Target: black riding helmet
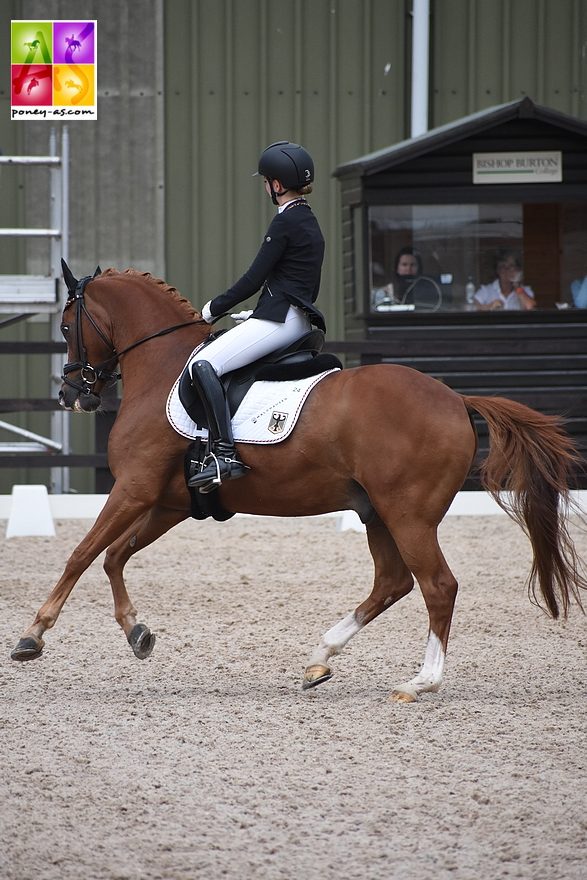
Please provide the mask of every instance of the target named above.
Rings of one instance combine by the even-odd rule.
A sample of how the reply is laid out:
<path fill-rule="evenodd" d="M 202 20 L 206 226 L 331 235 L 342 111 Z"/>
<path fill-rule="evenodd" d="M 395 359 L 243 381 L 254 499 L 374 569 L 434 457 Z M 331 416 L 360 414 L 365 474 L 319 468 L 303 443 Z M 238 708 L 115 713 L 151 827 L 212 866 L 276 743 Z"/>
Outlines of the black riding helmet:
<path fill-rule="evenodd" d="M 275 179 L 279 180 L 286 190 L 300 191 L 304 186 L 312 183 L 314 179 L 314 163 L 308 152 L 300 145 L 286 141 L 280 141 L 272 144 L 264 150 L 260 157 L 258 167 L 258 174 L 267 178 L 270 182 Z M 272 189 L 272 200 L 276 202 L 275 194 Z"/>

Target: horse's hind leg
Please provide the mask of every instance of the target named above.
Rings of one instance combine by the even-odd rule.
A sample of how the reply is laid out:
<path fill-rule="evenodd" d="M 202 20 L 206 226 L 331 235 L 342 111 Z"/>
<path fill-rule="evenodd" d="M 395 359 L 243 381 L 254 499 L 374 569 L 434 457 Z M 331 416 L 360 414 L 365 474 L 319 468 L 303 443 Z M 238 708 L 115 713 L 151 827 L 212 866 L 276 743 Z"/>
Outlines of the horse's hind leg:
<path fill-rule="evenodd" d="M 320 643 L 311 655 L 306 668 L 302 688 L 307 689 L 315 686 L 333 677 L 328 661 L 331 657 L 339 653 L 352 637 L 372 620 L 404 596 L 410 592 L 413 587 L 413 577 L 403 560 L 392 536 L 380 519 L 377 517 L 367 525 L 367 537 L 375 568 L 373 589 L 369 597 L 352 612 L 323 635 Z"/>
<path fill-rule="evenodd" d="M 114 602 L 114 617 L 123 630 L 136 657 L 145 660 L 151 653 L 155 643 L 155 636 L 146 625 L 137 622 L 137 612 L 128 594 L 123 575 L 124 568 L 131 556 L 155 541 L 188 516 L 184 510 L 173 510 L 155 506 L 130 526 L 124 534 L 108 548 L 104 562 L 104 569 L 110 581 Z"/>
<path fill-rule="evenodd" d="M 403 702 L 414 702 L 421 693 L 438 691 L 442 680 L 446 653 L 458 584 L 447 563 L 438 544 L 436 527 L 419 523 L 411 525 L 404 521 L 393 530 L 400 552 L 418 581 L 429 614 L 429 629 L 424 661 L 418 674 L 410 680 L 395 687 L 392 692 L 392 699 Z"/>

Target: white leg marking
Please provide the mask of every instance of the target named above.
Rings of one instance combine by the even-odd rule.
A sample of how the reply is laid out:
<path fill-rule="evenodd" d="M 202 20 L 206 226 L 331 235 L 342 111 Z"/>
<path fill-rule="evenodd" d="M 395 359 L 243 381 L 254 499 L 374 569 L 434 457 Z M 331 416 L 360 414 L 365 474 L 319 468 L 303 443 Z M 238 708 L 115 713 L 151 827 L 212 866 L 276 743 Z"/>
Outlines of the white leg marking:
<path fill-rule="evenodd" d="M 308 666 L 319 665 L 328 665 L 328 660 L 331 656 L 339 653 L 352 637 L 361 630 L 363 625 L 359 624 L 353 612 L 340 621 L 323 635 L 319 646 L 314 650 L 309 659 Z"/>
<path fill-rule="evenodd" d="M 394 688 L 393 694 L 408 694 L 416 699 L 419 694 L 426 692 L 437 692 L 442 681 L 445 658 L 445 653 L 438 637 L 432 630 L 429 634 L 423 665 L 419 673 L 409 681 Z"/>

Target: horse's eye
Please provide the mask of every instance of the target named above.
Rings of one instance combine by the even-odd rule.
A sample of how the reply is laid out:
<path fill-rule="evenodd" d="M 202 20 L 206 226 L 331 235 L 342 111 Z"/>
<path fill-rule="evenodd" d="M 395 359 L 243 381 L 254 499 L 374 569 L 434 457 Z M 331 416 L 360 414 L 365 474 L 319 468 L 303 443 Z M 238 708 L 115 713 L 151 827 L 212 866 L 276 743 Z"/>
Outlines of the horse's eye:
<path fill-rule="evenodd" d="M 67 341 L 67 337 L 69 330 L 69 326 L 65 324 L 62 324 L 60 329 L 63 336 Z"/>

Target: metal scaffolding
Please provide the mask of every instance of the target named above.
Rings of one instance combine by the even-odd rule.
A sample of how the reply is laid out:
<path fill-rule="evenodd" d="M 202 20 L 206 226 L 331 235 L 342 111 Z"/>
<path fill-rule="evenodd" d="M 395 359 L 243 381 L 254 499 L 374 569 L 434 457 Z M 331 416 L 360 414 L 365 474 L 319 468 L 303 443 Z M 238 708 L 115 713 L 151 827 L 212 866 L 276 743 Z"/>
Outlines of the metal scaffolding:
<path fill-rule="evenodd" d="M 25 237 L 43 237 L 49 239 L 49 265 L 47 275 L 0 275 L 0 313 L 16 315 L 3 322 L 4 326 L 40 313 L 49 313 L 50 319 L 51 341 L 61 342 L 60 326 L 62 309 L 59 294 L 59 282 L 61 275 L 60 258 L 68 259 L 69 141 L 67 127 L 62 126 L 59 149 L 57 131 L 53 128 L 50 133 L 49 156 L 0 156 L 0 166 L 46 166 L 49 170 L 49 228 L 0 228 L 0 236 Z M 70 451 L 70 414 L 63 411 L 51 412 L 51 437 L 46 438 L 5 422 L 0 422 L 1 429 L 27 439 L 0 445 L 0 449 L 25 453 L 56 451 L 67 455 Z M 51 468 L 51 493 L 64 493 L 70 490 L 69 468 Z M 51 385 L 57 389 L 61 382 L 62 358 L 61 354 L 51 354 Z"/>

